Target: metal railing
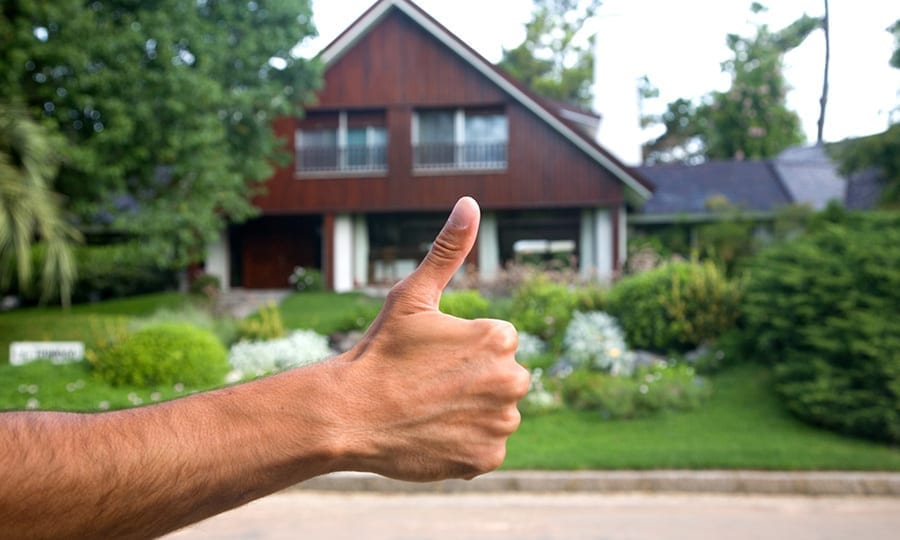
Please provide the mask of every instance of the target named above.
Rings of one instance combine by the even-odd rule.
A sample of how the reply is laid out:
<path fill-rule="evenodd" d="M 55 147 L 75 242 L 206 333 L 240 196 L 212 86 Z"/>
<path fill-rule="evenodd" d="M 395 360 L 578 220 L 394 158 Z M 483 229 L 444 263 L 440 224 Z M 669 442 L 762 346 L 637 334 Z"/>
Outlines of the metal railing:
<path fill-rule="evenodd" d="M 386 145 L 354 145 L 345 147 L 325 146 L 307 146 L 298 149 L 296 153 L 297 171 L 301 173 L 340 172 L 378 172 L 387 170 L 387 152 Z"/>
<path fill-rule="evenodd" d="M 466 169 L 483 170 L 505 169 L 507 165 L 507 142 L 499 143 L 468 143 L 464 144 L 446 143 L 432 143 L 413 145 L 413 165 L 415 170 L 448 169 Z"/>

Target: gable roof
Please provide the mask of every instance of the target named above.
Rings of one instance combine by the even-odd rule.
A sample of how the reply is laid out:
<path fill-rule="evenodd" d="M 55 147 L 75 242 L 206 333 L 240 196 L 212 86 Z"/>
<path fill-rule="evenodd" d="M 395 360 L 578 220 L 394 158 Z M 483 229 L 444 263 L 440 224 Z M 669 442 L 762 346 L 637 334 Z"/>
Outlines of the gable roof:
<path fill-rule="evenodd" d="M 533 94 L 499 69 L 462 41 L 419 7 L 409 0 L 379 0 L 319 53 L 319 57 L 328 69 L 395 8 L 407 16 L 433 37 L 456 54 L 464 61 L 607 170 L 625 185 L 632 201 L 641 203 L 649 198 L 653 189 L 652 184 L 618 160 L 581 130 L 576 128 L 571 119 L 566 119 L 559 110 L 547 101 Z"/>
<path fill-rule="evenodd" d="M 642 214 L 632 218 L 639 222 L 658 223 L 684 218 L 689 214 L 693 220 L 706 219 L 713 215 L 705 204 L 712 196 L 722 196 L 749 214 L 769 214 L 778 207 L 791 204 L 804 204 L 815 210 L 822 210 L 834 199 L 851 209 L 873 208 L 878 192 L 878 178 L 870 171 L 847 177 L 840 175 L 836 164 L 821 146 L 789 148 L 770 160 L 746 161 L 712 161 L 696 165 L 670 164 L 637 167 L 638 172 L 651 180 L 657 188 L 653 196 L 642 208 Z"/>
<path fill-rule="evenodd" d="M 642 214 L 649 217 L 654 216 L 661 219 L 687 214 L 711 215 L 707 202 L 711 197 L 722 196 L 746 212 L 770 212 L 776 208 L 793 202 L 772 165 L 766 161 L 713 161 L 695 165 L 673 164 L 637 167 L 638 171 L 651 180 L 656 187 L 654 195 L 642 208 Z"/>
<path fill-rule="evenodd" d="M 772 160 L 772 164 L 792 198 L 794 202 L 807 204 L 814 210 L 824 209 L 831 200 L 845 201 L 848 187 L 848 181 L 838 173 L 836 165 L 827 155 L 823 146 L 816 146 L 788 148 Z"/>

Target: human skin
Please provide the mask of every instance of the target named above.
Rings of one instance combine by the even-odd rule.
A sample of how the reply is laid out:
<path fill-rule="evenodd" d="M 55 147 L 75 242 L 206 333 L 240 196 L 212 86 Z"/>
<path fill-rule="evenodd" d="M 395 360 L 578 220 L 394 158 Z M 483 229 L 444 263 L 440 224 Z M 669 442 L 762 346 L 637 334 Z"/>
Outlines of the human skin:
<path fill-rule="evenodd" d="M 98 414 L 15 412 L 0 414 L 0 538 L 142 538 L 155 537 L 313 477 L 340 470 L 373 472 L 397 479 L 420 481 L 473 477 L 498 467 L 504 459 L 507 438 L 520 424 L 517 402 L 528 390 L 528 372 L 514 361 L 518 335 L 508 322 L 484 319 L 469 321 L 442 314 L 438 309 L 440 294 L 475 243 L 480 214 L 475 200 L 464 198 L 460 200 L 419 268 L 390 291 L 383 309 L 361 342 L 354 349 L 325 362 L 259 380 L 148 407 Z"/>

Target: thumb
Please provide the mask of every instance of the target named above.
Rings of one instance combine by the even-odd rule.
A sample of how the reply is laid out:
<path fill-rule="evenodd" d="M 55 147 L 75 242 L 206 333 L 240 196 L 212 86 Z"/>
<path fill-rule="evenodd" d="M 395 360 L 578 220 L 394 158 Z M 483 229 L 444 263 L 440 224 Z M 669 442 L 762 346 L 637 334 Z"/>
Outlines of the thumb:
<path fill-rule="evenodd" d="M 404 280 L 410 298 L 437 309 L 442 291 L 462 264 L 476 241 L 481 212 L 477 203 L 472 197 L 464 197 L 458 200 L 444 226 L 434 241 L 427 255 L 415 271 Z"/>

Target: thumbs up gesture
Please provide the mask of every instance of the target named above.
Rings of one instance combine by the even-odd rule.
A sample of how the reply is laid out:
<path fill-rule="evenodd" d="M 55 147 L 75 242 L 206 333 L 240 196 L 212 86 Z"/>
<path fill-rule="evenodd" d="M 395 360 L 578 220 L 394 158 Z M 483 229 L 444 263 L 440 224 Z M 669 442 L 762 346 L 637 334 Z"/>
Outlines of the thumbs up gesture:
<path fill-rule="evenodd" d="M 518 337 L 513 326 L 505 321 L 482 319 L 469 321 L 443 314 L 438 309 L 441 293 L 476 242 L 480 213 L 477 203 L 472 198 L 461 198 L 420 266 L 391 290 L 382 311 L 360 343 L 337 361 L 346 362 L 346 413 L 355 416 L 355 427 L 348 444 L 356 455 L 350 467 L 404 480 L 427 481 L 455 477 L 470 478 L 498 467 L 504 459 L 506 440 L 521 422 L 516 403 L 528 392 L 529 373 L 514 360 Z"/>

